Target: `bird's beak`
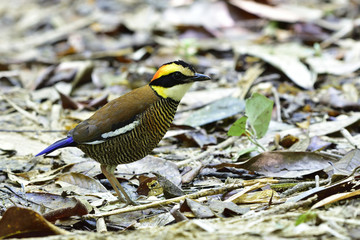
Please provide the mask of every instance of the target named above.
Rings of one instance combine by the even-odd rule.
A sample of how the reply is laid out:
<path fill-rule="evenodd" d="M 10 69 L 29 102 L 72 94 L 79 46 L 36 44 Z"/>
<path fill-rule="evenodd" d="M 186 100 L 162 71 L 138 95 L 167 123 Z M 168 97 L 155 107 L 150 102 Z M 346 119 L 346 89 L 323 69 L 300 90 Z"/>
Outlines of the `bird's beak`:
<path fill-rule="evenodd" d="M 195 73 L 194 77 L 190 78 L 194 81 L 202 81 L 209 80 L 212 79 L 208 76 L 203 74 L 197 73 Z"/>

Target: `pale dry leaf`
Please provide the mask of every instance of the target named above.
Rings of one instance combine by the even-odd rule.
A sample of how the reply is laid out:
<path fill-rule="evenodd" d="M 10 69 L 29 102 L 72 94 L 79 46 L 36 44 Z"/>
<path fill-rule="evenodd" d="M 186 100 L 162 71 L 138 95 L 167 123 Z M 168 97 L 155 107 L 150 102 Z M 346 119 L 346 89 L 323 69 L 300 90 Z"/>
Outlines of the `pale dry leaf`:
<path fill-rule="evenodd" d="M 234 5 L 248 12 L 263 18 L 265 18 L 276 21 L 286 22 L 293 23 L 301 21 L 313 21 L 320 18 L 322 15 L 322 11 L 317 9 L 308 8 L 304 6 L 291 5 L 287 4 L 288 5 L 282 5 L 272 6 L 253 1 L 239 0 L 231 0 L 230 2 Z"/>
<path fill-rule="evenodd" d="M 311 89 L 315 82 L 316 78 L 314 74 L 300 61 L 299 56 L 298 49 L 294 53 L 289 50 L 293 48 L 288 48 L 287 52 L 284 51 L 283 47 L 277 46 L 270 46 L 255 45 L 251 46 L 235 46 L 235 51 L 242 55 L 246 54 L 257 57 L 259 58 L 283 72 L 286 76 L 296 84 L 301 87 L 307 89 Z"/>

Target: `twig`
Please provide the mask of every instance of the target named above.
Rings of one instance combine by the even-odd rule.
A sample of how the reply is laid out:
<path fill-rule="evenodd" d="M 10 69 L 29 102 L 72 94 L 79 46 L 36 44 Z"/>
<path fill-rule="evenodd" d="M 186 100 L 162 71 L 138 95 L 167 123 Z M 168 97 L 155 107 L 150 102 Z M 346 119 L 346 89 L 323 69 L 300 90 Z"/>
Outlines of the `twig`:
<path fill-rule="evenodd" d="M 271 209 L 267 211 L 260 212 L 257 214 L 252 215 L 248 217 L 243 216 L 245 217 L 243 218 L 250 218 L 262 216 L 266 216 L 283 213 L 286 213 L 293 209 L 306 208 L 312 204 L 312 203 L 318 199 L 317 195 L 314 195 L 314 196 L 302 201 L 296 202 L 287 202 L 283 204 L 275 206 Z"/>
<path fill-rule="evenodd" d="M 343 25 L 338 31 L 333 34 L 328 38 L 321 43 L 320 45 L 323 49 L 329 46 L 340 39 L 352 32 L 357 27 L 360 25 L 360 18 L 358 18 L 353 21 L 353 22 Z"/>
<path fill-rule="evenodd" d="M 254 145 L 258 147 L 264 152 L 268 151 L 267 150 L 256 138 L 251 132 L 248 132 L 247 136 L 248 140 L 254 144 Z"/>
<path fill-rule="evenodd" d="M 259 182 L 255 184 L 250 186 L 245 187 L 243 190 L 235 194 L 229 198 L 224 201 L 225 202 L 233 202 L 235 201 L 245 194 L 251 191 L 264 187 L 267 184 L 262 184 Z"/>
<path fill-rule="evenodd" d="M 281 194 L 281 197 L 285 197 L 293 194 L 302 190 L 307 189 L 311 187 L 315 187 L 316 186 L 316 182 L 314 181 L 310 181 L 312 182 L 304 182 L 300 183 L 293 187 L 285 191 Z M 326 179 L 326 180 L 319 181 L 319 186 L 327 184 L 330 182 L 330 179 Z"/>
<path fill-rule="evenodd" d="M 226 185 L 222 187 L 213 189 L 208 189 L 182 196 L 170 199 L 163 200 L 147 204 L 140 205 L 138 206 L 131 206 L 120 209 L 102 213 L 98 214 L 89 214 L 85 216 L 83 216 L 84 219 L 88 219 L 104 217 L 129 212 L 143 210 L 150 208 L 153 208 L 171 204 L 176 203 L 177 203 L 186 199 L 186 198 L 191 199 L 196 199 L 201 197 L 219 194 L 235 189 L 241 188 L 243 187 L 243 183 L 238 183 L 240 184 L 232 184 Z"/>
<path fill-rule="evenodd" d="M 274 100 L 276 108 L 276 117 L 278 122 L 282 122 L 281 113 L 281 107 L 279 95 L 275 87 L 274 86 L 270 89 L 272 90 L 273 97 L 274 95 Z"/>
<path fill-rule="evenodd" d="M 16 110 L 21 114 L 25 116 L 27 118 L 38 124 L 39 123 L 36 117 L 33 115 L 29 113 L 20 107 L 7 97 L 6 96 L 2 94 L 2 97 Z"/>
<path fill-rule="evenodd" d="M 96 222 L 96 231 L 99 233 L 103 233 L 107 232 L 107 227 L 105 221 L 106 220 L 102 217 L 100 218 L 98 218 Z M 94 209 L 95 213 L 99 213 L 99 210 L 95 207 Z"/>
<path fill-rule="evenodd" d="M 25 194 L 23 196 L 19 194 L 9 187 L 9 186 L 6 185 L 3 187 L 7 189 L 17 197 L 23 200 L 39 206 L 43 206 L 42 205 L 41 203 L 38 203 L 27 198 Z M 51 209 L 53 208 L 48 207 L 44 205 L 45 208 Z M 17 205 L 15 204 L 14 204 L 15 206 Z"/>
<path fill-rule="evenodd" d="M 346 219 L 330 216 L 325 215 L 321 213 L 318 213 L 318 216 L 321 220 L 326 221 L 331 221 L 338 222 L 342 224 L 347 224 L 347 225 L 349 224 L 356 225 L 360 226 L 360 220 L 354 219 Z"/>
<path fill-rule="evenodd" d="M 340 131 L 343 136 L 350 144 L 356 148 L 359 148 L 359 146 L 356 142 L 354 138 L 352 136 L 347 129 L 343 128 Z"/>

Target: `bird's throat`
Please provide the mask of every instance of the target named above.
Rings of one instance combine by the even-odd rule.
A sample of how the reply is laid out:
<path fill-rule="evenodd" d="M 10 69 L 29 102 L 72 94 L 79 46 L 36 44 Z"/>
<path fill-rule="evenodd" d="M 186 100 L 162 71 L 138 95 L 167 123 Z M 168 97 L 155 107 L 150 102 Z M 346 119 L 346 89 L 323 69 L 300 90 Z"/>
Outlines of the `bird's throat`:
<path fill-rule="evenodd" d="M 176 85 L 168 88 L 160 86 L 151 86 L 152 89 L 160 96 L 164 98 L 171 98 L 171 99 L 176 101 L 179 102 L 188 90 L 192 85 L 194 83 L 184 83 L 186 84 Z"/>

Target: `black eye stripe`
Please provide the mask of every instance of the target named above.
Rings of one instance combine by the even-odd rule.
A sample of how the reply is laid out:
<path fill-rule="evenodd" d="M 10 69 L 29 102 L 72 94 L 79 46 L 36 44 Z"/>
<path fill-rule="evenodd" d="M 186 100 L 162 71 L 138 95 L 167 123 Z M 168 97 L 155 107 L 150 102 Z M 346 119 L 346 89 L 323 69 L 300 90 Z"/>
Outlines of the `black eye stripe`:
<path fill-rule="evenodd" d="M 174 73 L 171 73 L 171 74 L 163 76 L 154 80 L 151 83 L 150 81 L 150 85 L 166 87 L 167 88 L 177 85 L 178 85 L 182 84 L 187 83 L 183 80 L 187 78 L 186 76 L 180 73 L 179 77 L 175 77 Z"/>
<path fill-rule="evenodd" d="M 178 71 L 170 74 L 174 79 L 183 79 L 187 76 L 185 76 L 181 73 Z"/>

